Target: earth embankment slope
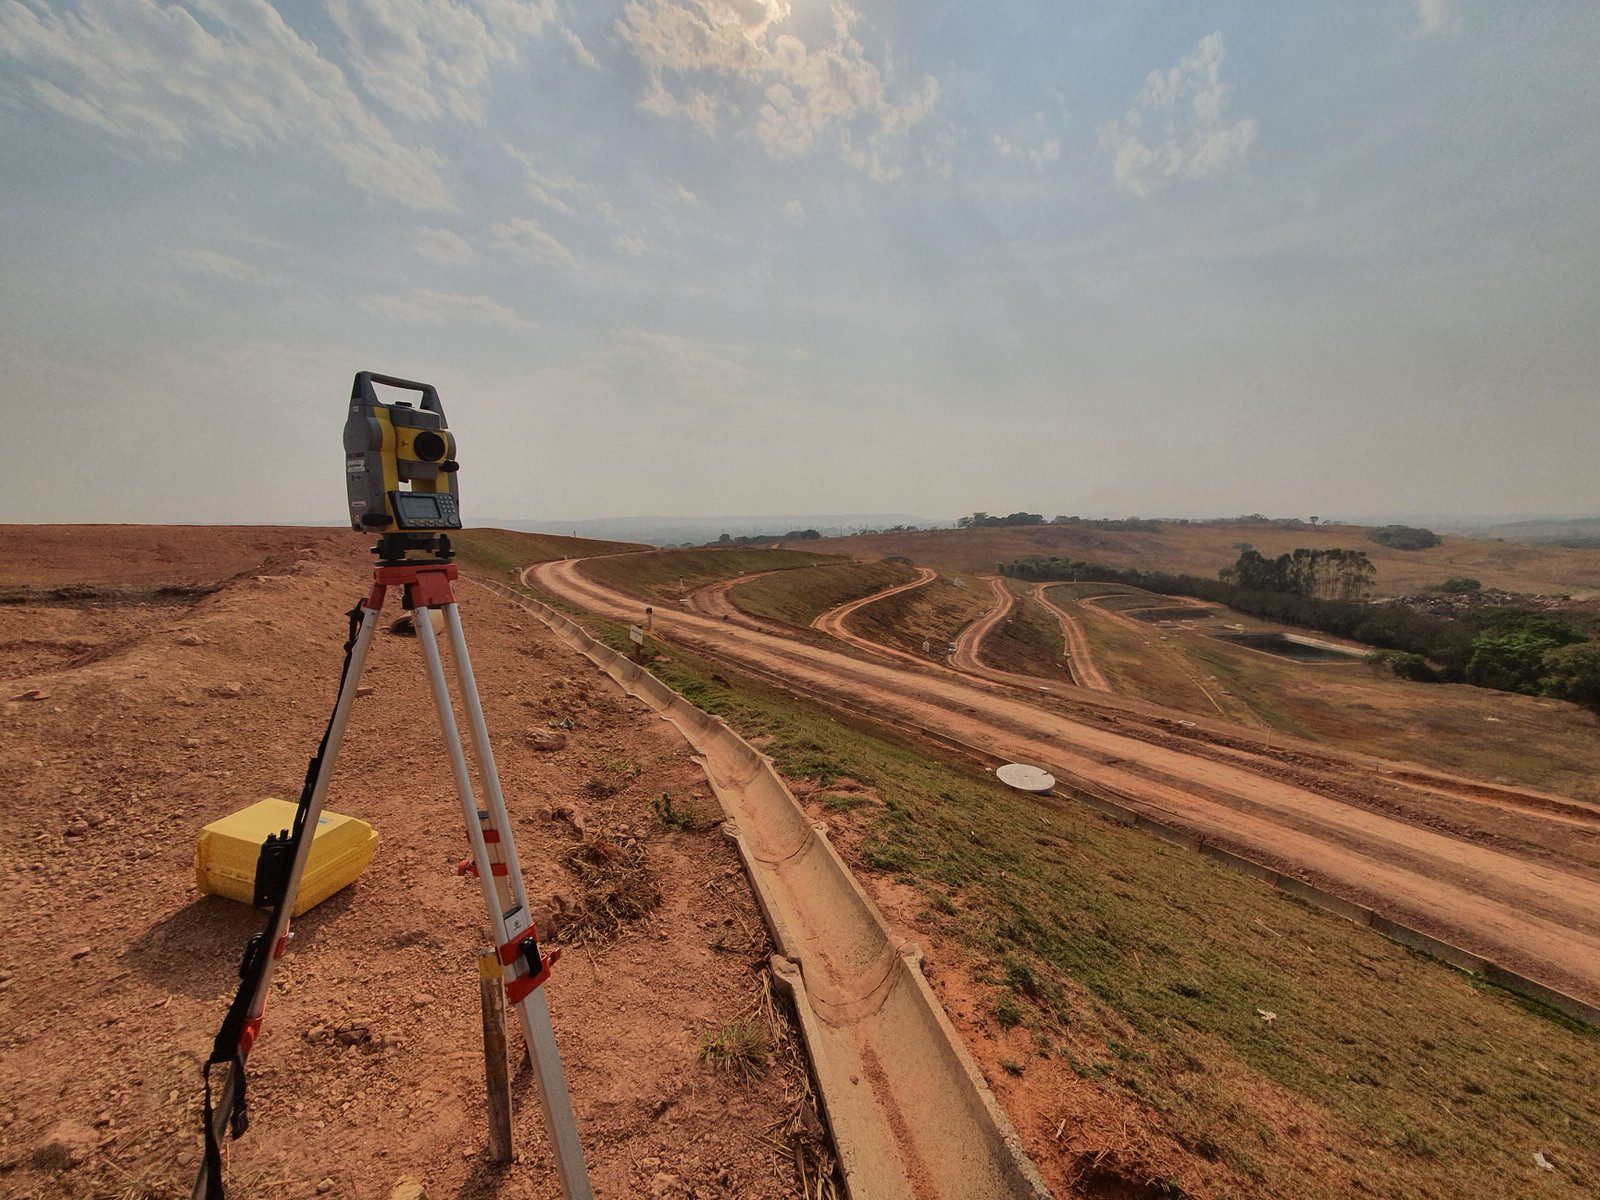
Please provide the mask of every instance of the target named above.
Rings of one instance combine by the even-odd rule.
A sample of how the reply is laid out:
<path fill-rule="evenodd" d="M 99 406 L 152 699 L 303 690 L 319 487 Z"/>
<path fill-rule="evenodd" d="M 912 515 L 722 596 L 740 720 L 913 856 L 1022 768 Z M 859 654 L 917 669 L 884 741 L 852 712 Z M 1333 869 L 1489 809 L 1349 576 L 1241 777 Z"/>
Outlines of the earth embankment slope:
<path fill-rule="evenodd" d="M 910 673 L 886 663 L 867 662 L 683 613 L 670 613 L 660 623 L 665 635 L 800 681 L 820 695 L 834 693 L 863 707 L 891 709 L 925 727 L 1050 767 L 1063 777 L 1106 788 L 1158 815 L 1386 910 L 1586 999 L 1600 998 L 1600 881 L 1593 870 L 1566 862 L 1560 866 L 1506 850 L 1491 850 L 1382 812 L 1382 804 L 1364 804 L 1365 795 L 1384 788 L 1383 782 L 1353 771 L 1340 789 L 1312 788 L 1122 735 L 1113 724 L 1090 723 L 1047 712 L 985 687 L 928 673 Z M 632 617 L 637 603 L 596 583 L 573 563 L 551 563 L 534 571 L 538 586 L 573 603 L 613 617 Z"/>

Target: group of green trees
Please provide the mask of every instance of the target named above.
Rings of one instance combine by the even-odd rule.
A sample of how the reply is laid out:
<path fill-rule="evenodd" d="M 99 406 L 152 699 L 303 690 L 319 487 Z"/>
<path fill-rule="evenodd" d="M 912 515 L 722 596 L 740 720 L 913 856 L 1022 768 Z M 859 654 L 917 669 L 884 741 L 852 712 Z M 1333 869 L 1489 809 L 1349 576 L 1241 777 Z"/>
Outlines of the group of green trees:
<path fill-rule="evenodd" d="M 1344 600 L 1360 600 L 1371 585 L 1376 570 L 1365 553 L 1357 550 L 1299 548 L 1270 560 L 1252 548 L 1245 547 L 1234 565 L 1222 570 L 1219 580 L 1242 590 L 1287 593 L 1302 596 Z"/>
<path fill-rule="evenodd" d="M 1040 514 L 1017 512 L 1004 516 L 992 516 L 984 512 L 976 512 L 968 516 L 959 517 L 956 522 L 956 529 L 1001 527 L 1008 526 L 1033 526 L 1045 524 L 1045 518 Z"/>
<path fill-rule="evenodd" d="M 1319 630 L 1379 648 L 1369 661 L 1404 678 L 1433 682 L 1458 682 L 1527 694 L 1542 694 L 1573 701 L 1600 711 L 1600 644 L 1560 618 L 1510 607 L 1492 607 L 1449 615 L 1423 613 L 1399 601 L 1372 603 L 1359 599 L 1372 579 L 1371 565 L 1362 552 L 1297 550 L 1271 561 L 1249 548 L 1216 579 L 1119 568 L 1066 557 L 1028 556 L 997 564 L 1002 575 L 1035 581 L 1091 581 L 1126 584 L 1165 595 L 1184 595 L 1216 602 L 1269 620 Z"/>
<path fill-rule="evenodd" d="M 1417 551 L 1431 548 L 1440 545 L 1442 540 L 1438 535 L 1429 529 L 1402 525 L 1387 525 L 1371 529 L 1368 534 L 1369 540 L 1382 545 L 1405 551 Z"/>
<path fill-rule="evenodd" d="M 715 544 L 720 546 L 737 545 L 768 545 L 776 541 L 811 540 L 822 538 L 820 532 L 814 529 L 793 530 L 783 534 L 761 534 L 736 537 L 726 532 L 720 535 Z"/>

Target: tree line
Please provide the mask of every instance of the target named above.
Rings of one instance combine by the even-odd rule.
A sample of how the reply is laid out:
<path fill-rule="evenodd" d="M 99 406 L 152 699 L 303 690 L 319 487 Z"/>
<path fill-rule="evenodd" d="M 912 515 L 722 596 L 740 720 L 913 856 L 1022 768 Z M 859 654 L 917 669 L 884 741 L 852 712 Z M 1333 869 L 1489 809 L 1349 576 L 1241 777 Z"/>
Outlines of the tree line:
<path fill-rule="evenodd" d="M 1375 574 L 1375 568 L 1366 554 L 1358 550 L 1297 548 L 1270 560 L 1254 549 L 1245 548 L 1234 565 L 1223 569 L 1219 576 L 1220 581 L 1245 591 L 1274 592 L 1347 601 L 1362 599 Z"/>
<path fill-rule="evenodd" d="M 743 536 L 735 536 L 725 532 L 713 544 L 722 546 L 733 545 L 767 545 L 775 542 L 801 540 L 817 540 L 822 536 L 817 529 L 790 530 L 783 534 L 763 534 Z"/>

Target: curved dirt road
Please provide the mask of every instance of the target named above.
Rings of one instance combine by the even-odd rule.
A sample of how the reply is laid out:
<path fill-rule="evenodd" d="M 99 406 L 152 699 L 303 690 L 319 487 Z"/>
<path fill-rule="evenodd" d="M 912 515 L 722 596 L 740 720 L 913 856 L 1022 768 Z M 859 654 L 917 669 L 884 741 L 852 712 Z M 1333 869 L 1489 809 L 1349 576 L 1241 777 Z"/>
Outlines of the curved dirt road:
<path fill-rule="evenodd" d="M 989 674 L 991 669 L 981 662 L 980 652 L 983 640 L 1006 619 L 1015 607 L 1016 599 L 999 577 L 988 577 L 987 581 L 996 604 L 987 612 L 967 627 L 956 640 L 955 651 L 951 656 L 951 664 L 961 670 L 979 674 Z"/>
<path fill-rule="evenodd" d="M 1333 786 L 1313 786 L 1261 772 L 1247 756 L 1210 758 L 1179 745 L 1153 743 L 1106 722 L 1042 710 L 1003 691 L 947 672 L 907 670 L 686 613 L 661 613 L 656 626 L 667 638 L 797 686 L 819 698 L 877 710 L 998 754 L 1039 763 L 1065 780 L 1113 795 L 1123 803 L 1278 867 L 1592 1003 L 1600 1000 L 1600 871 L 1512 849 L 1484 846 L 1389 815 L 1392 798 L 1367 795 L 1394 786 L 1352 768 Z M 640 601 L 594 582 L 571 560 L 539 565 L 527 572 L 539 588 L 606 617 L 633 619 Z M 1575 806 L 1567 819 L 1600 831 L 1600 817 Z"/>
<path fill-rule="evenodd" d="M 892 596 L 925 586 L 937 578 L 937 572 L 925 567 L 917 567 L 918 577 L 905 583 L 893 586 L 842 604 L 821 614 L 811 622 L 811 627 L 880 657 L 886 654 L 920 663 L 918 659 L 855 634 L 848 627 L 848 618 L 860 609 Z"/>
<path fill-rule="evenodd" d="M 1110 685 L 1094 660 L 1091 646 L 1078 619 L 1048 597 L 1049 582 L 1041 582 L 1032 589 L 1032 596 L 1055 617 L 1060 625 L 1068 651 L 1068 665 L 1074 681 L 1077 685 L 1092 691 L 1111 692 Z"/>

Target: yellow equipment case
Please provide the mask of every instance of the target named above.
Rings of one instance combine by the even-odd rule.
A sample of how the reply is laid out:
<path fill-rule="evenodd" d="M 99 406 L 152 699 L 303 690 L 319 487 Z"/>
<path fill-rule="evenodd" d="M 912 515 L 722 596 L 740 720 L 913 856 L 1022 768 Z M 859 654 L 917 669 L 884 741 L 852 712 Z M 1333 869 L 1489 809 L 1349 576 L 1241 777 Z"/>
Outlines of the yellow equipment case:
<path fill-rule="evenodd" d="M 256 870 L 261 848 L 267 837 L 292 828 L 297 805 L 270 797 L 205 826 L 198 837 L 195 855 L 196 882 L 200 892 L 228 897 L 249 904 L 253 901 Z M 324 810 L 319 820 L 292 916 L 299 916 L 357 879 L 370 863 L 379 841 L 379 834 L 365 821 Z"/>

